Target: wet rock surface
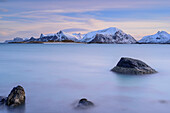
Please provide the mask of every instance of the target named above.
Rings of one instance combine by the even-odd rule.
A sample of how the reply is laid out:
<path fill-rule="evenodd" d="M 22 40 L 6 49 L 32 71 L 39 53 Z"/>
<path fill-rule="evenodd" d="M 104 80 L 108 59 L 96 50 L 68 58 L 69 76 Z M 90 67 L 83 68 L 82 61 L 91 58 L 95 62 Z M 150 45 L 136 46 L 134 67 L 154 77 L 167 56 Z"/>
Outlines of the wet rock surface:
<path fill-rule="evenodd" d="M 94 106 L 94 104 L 90 101 L 89 101 L 85 98 L 81 98 L 83 99 L 79 100 L 78 105 L 77 104 L 76 108 L 81 109 L 86 109 Z"/>
<path fill-rule="evenodd" d="M 150 66 L 143 62 L 143 61 L 131 58 L 123 57 L 122 57 L 116 66 L 112 69 L 111 70 L 111 71 L 124 74 L 132 74 L 137 75 L 150 74 L 158 72 L 156 71 L 150 67 Z"/>
<path fill-rule="evenodd" d="M 6 101 L 6 105 L 11 106 L 17 106 L 21 104 L 25 103 L 25 92 L 23 87 L 21 86 L 16 86 L 18 87 L 14 87 L 8 96 Z"/>

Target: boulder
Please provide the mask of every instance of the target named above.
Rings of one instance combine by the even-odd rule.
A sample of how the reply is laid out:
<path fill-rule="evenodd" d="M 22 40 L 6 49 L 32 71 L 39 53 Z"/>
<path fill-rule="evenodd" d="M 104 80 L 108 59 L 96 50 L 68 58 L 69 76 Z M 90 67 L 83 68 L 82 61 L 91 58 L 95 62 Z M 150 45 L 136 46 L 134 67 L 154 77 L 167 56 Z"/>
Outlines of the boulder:
<path fill-rule="evenodd" d="M 91 107 L 95 105 L 90 101 L 89 102 L 86 98 L 82 98 L 78 103 L 77 108 L 84 109 L 90 108 Z"/>
<path fill-rule="evenodd" d="M 15 87 L 14 87 L 8 96 L 6 101 L 6 105 L 11 106 L 17 106 L 25 102 L 25 92 L 23 87 L 19 86 Z"/>
<path fill-rule="evenodd" d="M 145 63 L 142 61 L 135 59 L 124 57 L 122 57 L 116 66 L 112 69 L 111 70 L 111 71 L 124 74 L 133 74 L 137 75 L 148 74 L 156 73 L 158 71 L 156 71 L 149 66 Z"/>

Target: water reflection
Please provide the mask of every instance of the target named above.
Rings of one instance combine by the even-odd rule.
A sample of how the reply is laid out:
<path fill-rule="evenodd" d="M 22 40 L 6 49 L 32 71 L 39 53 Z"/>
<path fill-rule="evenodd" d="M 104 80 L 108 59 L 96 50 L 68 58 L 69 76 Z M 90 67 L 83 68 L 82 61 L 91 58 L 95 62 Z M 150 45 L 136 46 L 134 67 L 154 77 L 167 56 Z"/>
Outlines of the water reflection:
<path fill-rule="evenodd" d="M 25 103 L 16 107 L 12 107 L 6 106 L 6 105 L 1 103 L 0 105 L 0 109 L 1 111 L 6 111 L 8 113 L 25 113 L 25 107 L 26 109 Z M 6 112 L 4 112 L 4 113 L 5 113 Z"/>
<path fill-rule="evenodd" d="M 25 109 L 26 107 L 25 103 L 16 107 L 5 107 L 7 108 L 7 112 L 10 113 L 25 113 Z"/>

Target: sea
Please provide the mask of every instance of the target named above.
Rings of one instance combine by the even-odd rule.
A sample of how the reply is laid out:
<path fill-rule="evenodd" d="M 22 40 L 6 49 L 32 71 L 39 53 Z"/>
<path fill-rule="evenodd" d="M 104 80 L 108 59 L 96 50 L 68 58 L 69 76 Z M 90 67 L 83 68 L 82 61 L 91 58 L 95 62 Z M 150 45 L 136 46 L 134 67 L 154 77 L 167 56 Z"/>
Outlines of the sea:
<path fill-rule="evenodd" d="M 0 113 L 170 113 L 170 45 L 166 44 L 88 44 L 58 43 L 52 44 L 0 44 L 0 96 L 4 96 L 7 97 L 13 87 L 20 85 L 25 88 L 26 98 L 26 103 L 17 107 L 8 107 L 4 105 L 0 105 Z M 109 71 L 117 64 L 121 57 L 128 57 L 138 59 L 143 61 L 156 70 L 159 73 L 144 75 L 131 75 L 119 74 Z M 81 98 L 85 98 L 94 103 L 94 107 L 87 109 L 76 109 L 78 102 Z"/>

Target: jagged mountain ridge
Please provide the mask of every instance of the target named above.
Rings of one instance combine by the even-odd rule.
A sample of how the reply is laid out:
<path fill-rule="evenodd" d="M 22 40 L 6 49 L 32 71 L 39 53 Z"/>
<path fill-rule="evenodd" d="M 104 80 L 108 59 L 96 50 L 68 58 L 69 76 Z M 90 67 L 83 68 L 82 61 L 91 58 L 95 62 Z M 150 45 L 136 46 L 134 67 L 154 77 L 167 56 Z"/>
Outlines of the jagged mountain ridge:
<path fill-rule="evenodd" d="M 36 40 L 39 41 L 45 42 L 52 41 L 59 41 L 57 42 L 64 41 L 72 41 L 77 42 L 78 40 L 78 38 L 77 37 L 72 35 L 68 33 L 62 32 L 64 31 L 60 31 L 55 34 L 49 34 L 45 35 L 41 34 L 39 39 Z"/>
<path fill-rule="evenodd" d="M 92 43 L 116 43 L 120 44 L 121 42 L 121 44 L 126 43 L 136 43 L 136 41 L 132 36 L 125 33 L 121 30 L 117 28 L 113 27 L 112 27 L 105 29 L 96 31 L 90 32 L 85 35 L 81 41 L 83 42 Z"/>
<path fill-rule="evenodd" d="M 76 33 L 71 34 L 61 31 L 58 32 L 54 34 L 46 34 L 48 35 L 41 34 L 39 38 L 36 38 L 32 37 L 29 39 L 22 39 L 22 41 L 20 37 L 20 41 L 16 41 L 19 42 L 74 42 L 91 43 L 136 43 L 136 41 L 132 36 L 125 33 L 121 30 L 117 28 L 113 27 L 111 27 L 106 29 L 95 31 L 93 31 L 83 35 L 79 33 L 78 34 Z M 8 42 L 16 42 L 15 40 L 11 40 Z"/>

